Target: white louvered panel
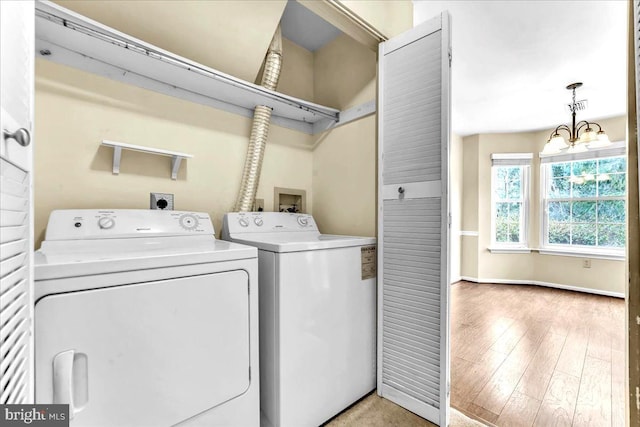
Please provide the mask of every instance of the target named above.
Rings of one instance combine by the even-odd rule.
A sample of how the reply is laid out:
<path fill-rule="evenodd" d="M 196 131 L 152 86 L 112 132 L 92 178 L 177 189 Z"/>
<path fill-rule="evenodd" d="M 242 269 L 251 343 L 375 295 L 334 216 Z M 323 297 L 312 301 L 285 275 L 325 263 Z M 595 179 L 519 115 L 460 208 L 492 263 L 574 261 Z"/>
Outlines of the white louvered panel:
<path fill-rule="evenodd" d="M 26 252 L 22 252 L 7 258 L 0 261 L 0 279 L 19 269 L 19 268 L 26 265 Z M 0 248 L 2 248 L 1 244 Z"/>
<path fill-rule="evenodd" d="M 19 197 L 9 194 L 5 194 L 3 191 L 0 195 L 0 205 L 3 210 L 18 211 L 26 211 L 28 207 L 28 197 Z"/>
<path fill-rule="evenodd" d="M 24 237 L 24 234 L 18 235 L 16 237 L 22 240 L 17 240 L 6 243 L 0 244 L 0 259 L 4 261 L 14 257 L 22 253 L 24 254 L 26 250 L 28 242 Z M 26 227 L 17 227 L 18 231 L 22 230 L 23 233 L 24 233 Z M 4 227 L 1 231 L 4 238 Z M 0 275 L 4 275 L 4 266 L 2 272 Z"/>
<path fill-rule="evenodd" d="M 23 324 L 27 324 L 28 327 L 28 322 L 23 312 L 24 310 L 28 311 L 28 307 L 17 307 L 13 312 L 9 309 L 8 315 L 5 319 L 0 330 L 0 345 L 8 341 L 14 330 L 18 329 Z"/>
<path fill-rule="evenodd" d="M 31 79 L 27 78 L 25 71 L 29 73 L 33 63 L 33 50 L 25 47 L 33 44 L 34 34 L 33 17 L 29 13 L 33 14 L 33 6 L 29 9 L 18 4 L 22 2 L 6 2 L 0 15 L 1 25 L 4 29 L 0 38 L 0 44 L 3 58 L 11 58 L 12 67 L 3 67 L 0 76 L 0 102 L 3 108 L 10 112 L 17 122 L 27 124 L 31 123 L 31 107 L 33 87 Z"/>
<path fill-rule="evenodd" d="M 5 190 L 4 183 L 8 181 L 14 181 L 16 185 L 21 185 L 25 186 L 28 179 L 29 174 L 23 170 L 17 167 L 10 162 L 0 157 L 0 175 L 2 178 L 3 186 L 1 190 L 4 194 Z"/>
<path fill-rule="evenodd" d="M 2 194 L 6 194 L 21 197 L 28 197 L 28 187 L 22 182 L 17 181 L 11 178 L 5 178 L 4 176 L 0 176 L 0 187 L 2 190 Z"/>
<path fill-rule="evenodd" d="M 383 347 L 382 372 L 383 382 L 393 386 L 419 400 L 435 407 L 439 407 L 440 379 L 440 282 L 441 260 L 440 254 L 441 214 L 441 205 L 439 197 L 407 200 L 385 200 L 383 206 L 384 242 L 383 265 Z"/>
<path fill-rule="evenodd" d="M 441 176 L 441 47 L 441 36 L 433 35 L 418 40 L 385 56 L 384 72 L 385 78 L 383 99 L 384 125 L 383 129 L 384 147 L 382 179 L 385 185 L 409 182 L 439 180 Z"/>
<path fill-rule="evenodd" d="M 2 186 L 0 188 L 0 370 L 2 374 L 0 380 L 0 403 L 23 403 L 27 401 L 29 390 L 30 345 L 31 341 L 30 300 L 29 255 L 30 248 L 29 239 L 29 183 L 30 175 L 7 160 L 0 158 L 0 177 Z"/>

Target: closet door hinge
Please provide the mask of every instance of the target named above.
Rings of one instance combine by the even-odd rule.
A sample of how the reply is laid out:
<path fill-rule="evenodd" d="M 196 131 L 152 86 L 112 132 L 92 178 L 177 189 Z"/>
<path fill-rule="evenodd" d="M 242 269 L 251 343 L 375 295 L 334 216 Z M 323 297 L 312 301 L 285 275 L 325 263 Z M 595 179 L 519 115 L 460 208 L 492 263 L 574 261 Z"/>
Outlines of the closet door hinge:
<path fill-rule="evenodd" d="M 449 67 L 451 67 L 452 61 L 452 49 L 450 48 L 449 47 L 448 51 Z"/>

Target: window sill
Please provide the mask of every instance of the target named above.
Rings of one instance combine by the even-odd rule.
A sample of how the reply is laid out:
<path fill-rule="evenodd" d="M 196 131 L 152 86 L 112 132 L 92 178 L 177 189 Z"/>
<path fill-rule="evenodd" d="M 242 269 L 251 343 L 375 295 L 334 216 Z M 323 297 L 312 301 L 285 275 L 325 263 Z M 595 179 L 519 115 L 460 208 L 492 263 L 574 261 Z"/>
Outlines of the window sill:
<path fill-rule="evenodd" d="M 526 247 L 488 247 L 488 249 L 491 253 L 502 254 L 522 254 L 531 253 L 531 249 Z"/>
<path fill-rule="evenodd" d="M 543 255 L 553 255 L 575 257 L 615 260 L 625 260 L 626 256 L 624 252 L 600 251 L 588 251 L 569 248 L 541 248 L 537 251 Z"/>

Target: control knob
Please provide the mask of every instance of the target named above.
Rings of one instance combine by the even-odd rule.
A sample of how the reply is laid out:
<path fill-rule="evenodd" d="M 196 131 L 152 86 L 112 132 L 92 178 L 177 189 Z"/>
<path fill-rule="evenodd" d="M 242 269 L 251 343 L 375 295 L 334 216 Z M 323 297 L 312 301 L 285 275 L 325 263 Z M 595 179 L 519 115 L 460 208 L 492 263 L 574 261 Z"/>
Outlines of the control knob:
<path fill-rule="evenodd" d="M 297 219 L 297 222 L 302 226 L 307 226 L 308 224 L 308 218 L 303 216 L 299 216 Z"/>
<path fill-rule="evenodd" d="M 239 222 L 240 226 L 244 227 L 248 227 L 249 226 L 249 222 L 246 218 L 242 217 L 237 221 Z"/>
<path fill-rule="evenodd" d="M 254 218 L 254 222 L 256 226 L 262 226 L 263 224 L 263 219 L 259 217 L 255 217 L 257 218 Z"/>
<path fill-rule="evenodd" d="M 100 217 L 98 221 L 98 225 L 100 229 L 110 229 L 114 227 L 115 225 L 115 221 L 113 218 L 109 217 Z"/>

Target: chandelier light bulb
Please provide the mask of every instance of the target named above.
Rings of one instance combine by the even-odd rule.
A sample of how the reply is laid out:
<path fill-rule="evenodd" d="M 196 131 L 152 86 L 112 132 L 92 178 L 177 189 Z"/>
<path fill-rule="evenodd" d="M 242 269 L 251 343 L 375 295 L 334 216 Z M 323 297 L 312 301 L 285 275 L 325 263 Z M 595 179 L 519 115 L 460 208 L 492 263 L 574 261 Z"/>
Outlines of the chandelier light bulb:
<path fill-rule="evenodd" d="M 562 136 L 556 133 L 550 140 L 549 142 L 555 147 L 559 149 L 563 149 L 568 147 L 568 145 L 565 140 Z"/>
<path fill-rule="evenodd" d="M 547 155 L 560 153 L 561 151 L 559 147 L 551 142 L 551 140 L 548 140 L 545 144 L 543 148 L 542 154 Z"/>
<path fill-rule="evenodd" d="M 597 133 L 592 129 L 591 128 L 587 128 L 582 134 L 579 139 L 581 143 L 588 143 L 593 141 L 597 141 L 598 139 Z"/>
<path fill-rule="evenodd" d="M 608 146 L 612 144 L 607 134 L 603 131 L 599 131 L 597 134 L 597 140 L 592 142 L 589 144 L 589 148 L 600 148 Z"/>
<path fill-rule="evenodd" d="M 586 145 L 578 141 L 574 141 L 568 149 L 567 152 L 572 154 L 576 153 L 580 153 L 588 151 Z"/>

